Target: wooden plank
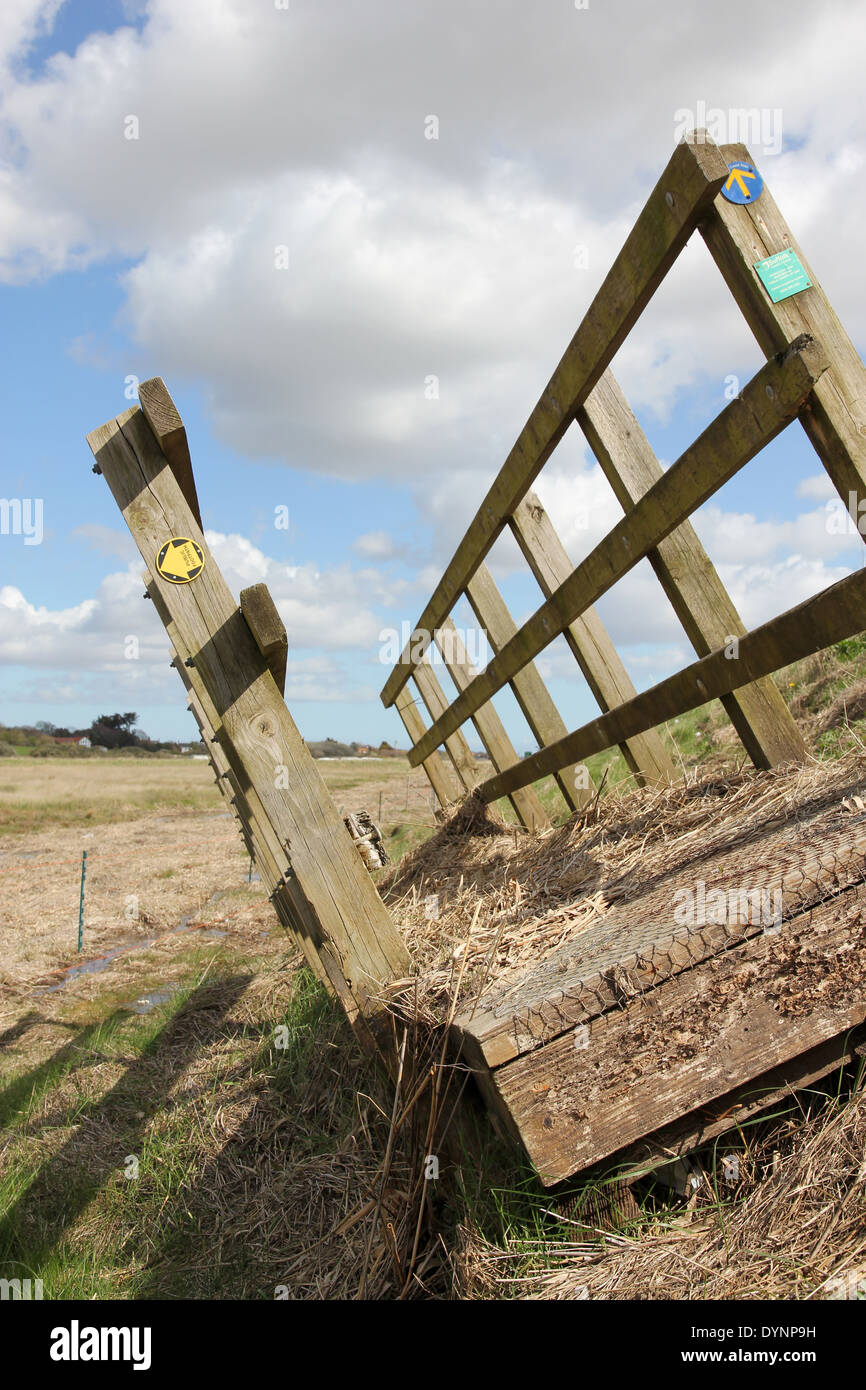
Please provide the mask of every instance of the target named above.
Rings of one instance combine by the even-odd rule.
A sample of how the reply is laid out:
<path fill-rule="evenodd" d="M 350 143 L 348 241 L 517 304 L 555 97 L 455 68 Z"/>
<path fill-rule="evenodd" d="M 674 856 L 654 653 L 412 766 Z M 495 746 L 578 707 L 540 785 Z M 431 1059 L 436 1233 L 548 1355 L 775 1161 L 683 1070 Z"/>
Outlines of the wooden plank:
<path fill-rule="evenodd" d="M 640 896 L 617 903 L 577 933 L 537 960 L 499 973 L 487 983 L 481 997 L 455 1017 L 455 1025 L 476 1061 L 494 1069 L 617 1007 L 628 994 L 640 994 L 776 923 L 796 916 L 829 897 L 866 880 L 866 828 L 856 823 L 838 828 L 835 808 L 809 820 L 767 827 L 762 835 L 704 862 L 698 850 L 697 861 L 678 868 Z M 682 903 L 691 904 L 691 915 L 678 909 Z"/>
<path fill-rule="evenodd" d="M 765 181 L 762 193 L 754 204 L 738 206 L 719 196 L 700 229 L 707 246 L 763 351 L 769 356 L 801 332 L 809 332 L 825 345 L 831 364 L 799 420 L 847 508 L 851 491 L 862 501 L 866 498 L 866 368 L 825 294 L 814 271 L 779 210 Z M 813 287 L 773 305 L 753 268 L 756 262 L 789 247 L 794 248 L 812 283 Z M 744 144 L 733 144 L 722 147 L 724 159 L 754 162 Z"/>
<path fill-rule="evenodd" d="M 140 383 L 138 390 L 140 408 L 152 432 L 170 465 L 199 529 L 203 530 L 197 493 L 185 426 L 162 378 L 156 377 Z"/>
<path fill-rule="evenodd" d="M 538 744 L 543 747 L 564 736 L 568 730 L 534 663 L 530 663 L 513 677 L 510 684 L 519 706 Z M 488 641 L 495 655 L 516 633 L 517 627 L 487 566 L 482 563 L 468 584 L 466 596 L 479 622 L 486 632 Z M 585 765 L 573 765 L 559 770 L 553 775 L 569 810 L 578 811 L 592 799 L 592 781 Z"/>
<path fill-rule="evenodd" d="M 463 733 L 459 729 L 444 740 L 444 746 L 460 783 L 466 791 L 472 790 L 480 781 L 483 775 Z M 448 708 L 447 698 L 428 659 L 418 664 L 413 673 L 414 682 L 431 718 L 436 721 Z"/>
<path fill-rule="evenodd" d="M 616 1154 L 611 1161 L 625 1182 L 631 1182 L 656 1168 L 704 1146 L 716 1137 L 729 1132 L 763 1111 L 789 1101 L 797 1092 L 813 1085 L 834 1071 L 850 1063 L 866 1040 L 866 1030 L 862 1026 L 839 1034 L 728 1092 L 711 1103 L 693 1111 Z"/>
<path fill-rule="evenodd" d="M 591 606 L 564 629 L 563 635 L 601 709 L 605 711 L 635 696 L 637 692 L 595 608 Z M 565 549 L 537 495 L 531 490 L 516 508 L 510 524 L 516 540 L 543 594 L 548 598 L 566 582 L 574 568 Z M 676 774 L 672 760 L 657 730 L 651 730 L 621 745 L 620 750 L 629 768 L 641 784 L 674 781 Z"/>
<path fill-rule="evenodd" d="M 500 772 L 520 761 L 497 712 L 491 704 L 479 708 L 473 717 L 473 723 L 494 767 Z M 464 645 L 450 617 L 443 624 L 436 635 L 437 644 L 447 667 L 458 690 L 466 689 L 475 674 L 475 669 L 469 659 Z M 509 799 L 523 827 L 534 832 L 546 828 L 551 823 L 534 790 L 529 787 L 516 791 Z"/>
<path fill-rule="evenodd" d="M 396 698 L 395 705 L 412 744 L 418 741 L 425 731 L 425 724 L 408 687 L 404 686 Z M 422 764 L 441 808 L 446 810 L 454 798 L 446 774 L 442 760 L 437 752 L 428 757 Z"/>
<path fill-rule="evenodd" d="M 260 651 L 265 658 L 280 693 L 284 697 L 288 648 L 286 629 L 266 584 L 259 582 L 240 591 L 240 608 Z"/>
<path fill-rule="evenodd" d="M 577 1049 L 571 1033 L 497 1070 L 492 1080 L 546 1186 L 559 1182 L 701 1105 L 707 1104 L 736 1086 L 862 1023 L 866 1017 L 866 953 L 862 947 L 866 890 L 860 886 L 782 926 L 778 935 L 763 934 L 715 958 L 710 966 L 688 970 L 621 1009 L 589 1022 L 587 1046 Z"/>
<path fill-rule="evenodd" d="M 478 788 L 484 800 L 491 801 L 552 772 L 558 764 L 580 760 L 690 710 L 861 631 L 866 627 L 866 570 L 859 570 L 741 638 L 736 658 L 728 658 L 725 649 L 717 650 L 627 702 L 522 762 L 521 766 L 488 779 Z"/>
<path fill-rule="evenodd" d="M 811 338 L 797 340 L 786 352 L 768 362 L 742 391 L 593 550 L 552 596 L 547 600 L 431 728 L 410 755 L 410 762 L 419 761 L 534 657 L 652 549 L 780 433 L 801 407 L 828 363 L 822 347 Z"/>
<path fill-rule="evenodd" d="M 205 565 L 192 583 L 170 584 L 157 575 L 154 582 L 201 677 L 226 734 L 224 749 L 235 773 L 253 785 L 291 863 L 291 901 L 363 1043 L 373 1048 L 380 1021 L 387 1019 L 386 998 L 388 986 L 408 973 L 409 954 L 359 857 L 317 769 L 278 692 L 272 676 L 223 579 L 177 481 L 140 410 L 134 409 L 90 434 L 87 439 L 148 566 L 171 536 L 188 536 L 202 548 Z M 289 787 L 276 785 L 284 767 Z"/>
<path fill-rule="evenodd" d="M 154 582 L 152 573 L 146 568 L 143 576 L 157 612 L 163 622 L 173 647 L 175 667 L 187 692 L 188 702 L 202 734 L 219 787 L 240 827 L 281 923 L 289 932 L 315 974 L 333 995 L 335 990 L 318 955 L 315 942 L 305 929 L 305 914 L 292 909 L 291 901 L 282 901 L 293 875 L 287 854 L 270 822 L 254 787 L 247 778 L 241 778 L 231 765 L 222 745 L 227 736 L 206 687 L 194 665 L 186 665 L 191 655 Z"/>
<path fill-rule="evenodd" d="M 647 555 L 698 657 L 724 645 L 733 636 L 742 636 L 747 630 L 690 521 L 685 521 Z M 663 476 L 663 469 L 611 371 L 607 371 L 575 417 L 626 515 L 631 511 L 643 495 Z M 767 768 L 792 760 L 802 760 L 807 754 L 805 742 L 774 681 L 769 676 L 722 697 L 722 703 L 755 766 Z"/>
<path fill-rule="evenodd" d="M 677 147 L 543 393 L 444 574 L 382 692 L 382 701 L 388 708 L 411 673 L 418 651 L 423 651 L 454 604 L 573 419 L 574 413 L 595 385 L 729 175 L 726 162 L 705 131 L 698 131 Z"/>

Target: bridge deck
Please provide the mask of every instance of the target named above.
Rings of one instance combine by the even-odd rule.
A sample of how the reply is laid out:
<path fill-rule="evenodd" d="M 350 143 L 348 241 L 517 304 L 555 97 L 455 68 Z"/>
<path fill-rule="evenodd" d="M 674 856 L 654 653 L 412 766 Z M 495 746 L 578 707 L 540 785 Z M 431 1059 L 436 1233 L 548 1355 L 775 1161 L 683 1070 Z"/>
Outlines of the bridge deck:
<path fill-rule="evenodd" d="M 677 1152 L 718 1129 L 725 1112 L 741 1115 L 758 1105 L 760 1096 L 814 1079 L 859 1045 L 866 1007 L 866 813 L 854 799 L 865 782 L 838 789 L 738 832 L 735 824 L 724 852 L 706 850 L 698 834 L 687 861 L 641 882 L 540 958 L 505 969 L 454 1020 L 456 1040 L 491 1107 L 521 1142 L 549 1185 L 614 1154 Z"/>

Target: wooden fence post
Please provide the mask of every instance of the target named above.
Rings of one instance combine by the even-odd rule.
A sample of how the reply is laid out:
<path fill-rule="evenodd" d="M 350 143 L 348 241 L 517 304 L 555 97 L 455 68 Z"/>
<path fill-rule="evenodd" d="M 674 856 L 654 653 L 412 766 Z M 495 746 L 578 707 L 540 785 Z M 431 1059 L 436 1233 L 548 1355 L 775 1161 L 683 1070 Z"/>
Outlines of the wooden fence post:
<path fill-rule="evenodd" d="M 373 1048 L 381 1025 L 387 1021 L 388 988 L 408 975 L 409 954 L 360 858 L 312 758 L 282 700 L 270 670 L 215 563 L 186 496 L 140 409 L 134 408 L 91 433 L 87 440 L 153 576 L 153 583 L 208 694 L 223 731 L 225 754 L 242 788 L 253 787 L 281 847 L 284 901 L 300 935 L 309 938 L 361 1040 Z M 186 538 L 199 548 L 204 562 L 190 582 L 175 583 L 158 573 L 158 556 L 172 538 Z"/>
<path fill-rule="evenodd" d="M 700 225 L 702 237 L 762 350 L 769 358 L 802 333 L 811 333 L 826 349 L 831 363 L 800 416 L 801 423 L 846 507 L 852 494 L 861 501 L 866 499 L 866 367 L 829 301 L 765 183 L 759 198 L 749 205 L 736 205 L 719 196 Z M 812 283 L 812 288 L 773 304 L 753 267 L 758 261 L 790 247 L 795 251 Z M 741 160 L 753 163 L 747 148 L 740 143 L 720 147 L 726 161 Z M 854 515 L 855 525 L 863 517 Z"/>

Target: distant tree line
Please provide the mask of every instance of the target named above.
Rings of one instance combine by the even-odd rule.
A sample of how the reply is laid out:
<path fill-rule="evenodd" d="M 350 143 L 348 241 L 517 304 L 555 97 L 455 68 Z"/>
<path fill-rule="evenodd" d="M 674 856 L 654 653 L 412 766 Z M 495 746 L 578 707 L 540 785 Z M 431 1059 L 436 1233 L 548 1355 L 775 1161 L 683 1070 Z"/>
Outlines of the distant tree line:
<path fill-rule="evenodd" d="M 6 748 L 23 747 L 36 749 L 51 746 L 58 739 L 77 739 L 86 737 L 93 746 L 110 749 L 135 748 L 153 752 L 172 750 L 199 741 L 194 738 L 184 740 L 164 741 L 153 740 L 137 726 L 138 716 L 136 712 L 101 714 L 86 728 L 69 728 L 41 720 L 30 726 L 11 727 L 0 725 L 0 741 Z"/>

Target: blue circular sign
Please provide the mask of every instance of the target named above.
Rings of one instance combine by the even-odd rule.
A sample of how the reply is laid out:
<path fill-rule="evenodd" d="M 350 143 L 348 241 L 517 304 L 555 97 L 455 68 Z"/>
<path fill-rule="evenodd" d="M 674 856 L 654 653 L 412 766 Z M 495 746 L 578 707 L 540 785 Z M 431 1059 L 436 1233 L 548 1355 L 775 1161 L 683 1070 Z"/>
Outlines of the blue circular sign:
<path fill-rule="evenodd" d="M 763 189 L 763 180 L 754 166 L 744 161 L 734 161 L 729 163 L 729 176 L 721 191 L 724 197 L 730 202 L 743 205 L 753 203 L 760 195 Z"/>

